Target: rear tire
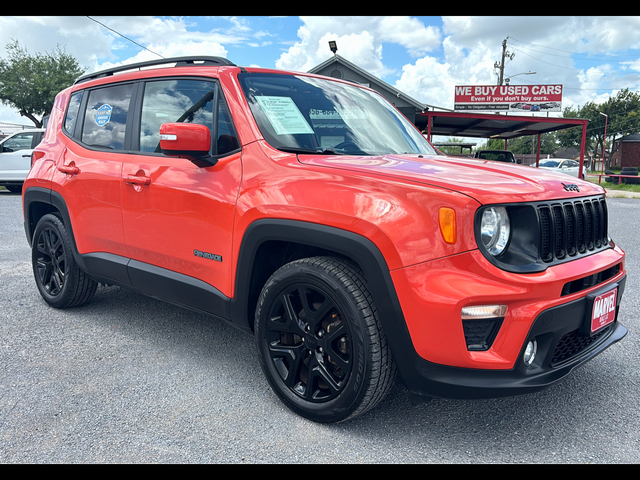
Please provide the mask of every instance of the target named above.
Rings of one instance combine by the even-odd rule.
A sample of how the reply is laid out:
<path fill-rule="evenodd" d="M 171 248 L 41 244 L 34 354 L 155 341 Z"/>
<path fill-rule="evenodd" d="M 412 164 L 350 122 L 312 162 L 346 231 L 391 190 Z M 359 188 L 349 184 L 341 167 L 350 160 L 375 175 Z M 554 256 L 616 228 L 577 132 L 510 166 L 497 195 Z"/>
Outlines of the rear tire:
<path fill-rule="evenodd" d="M 37 287 L 42 297 L 50 306 L 61 309 L 79 306 L 87 302 L 94 296 L 98 284 L 86 274 L 80 270 L 73 256 L 72 244 L 65 226 L 59 218 L 52 214 L 47 214 L 40 219 L 35 230 L 32 245 L 32 266 Z"/>
<path fill-rule="evenodd" d="M 339 422 L 355 417 L 374 407 L 387 395 L 395 380 L 396 370 L 371 296 L 358 266 L 350 262 L 329 257 L 314 257 L 294 261 L 282 267 L 272 275 L 265 285 L 258 300 L 255 319 L 255 333 L 261 366 L 273 390 L 290 409 L 302 416 L 317 422 Z"/>

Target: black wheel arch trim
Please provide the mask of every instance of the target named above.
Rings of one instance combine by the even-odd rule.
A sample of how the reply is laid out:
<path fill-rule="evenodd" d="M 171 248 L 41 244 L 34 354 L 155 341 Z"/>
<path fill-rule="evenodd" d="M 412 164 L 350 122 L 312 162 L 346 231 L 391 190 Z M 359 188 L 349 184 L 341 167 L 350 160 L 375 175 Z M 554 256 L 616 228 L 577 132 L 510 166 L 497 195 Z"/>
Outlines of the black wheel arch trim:
<path fill-rule="evenodd" d="M 70 226 L 68 232 L 73 248 L 73 257 L 81 270 L 88 271 L 83 258 L 78 252 L 76 241 L 69 213 L 64 198 L 59 193 L 44 187 L 29 187 L 23 193 L 24 228 L 30 246 L 32 245 L 33 235 L 37 222 L 31 218 L 31 205 L 34 203 L 40 203 L 52 206 L 61 216 L 64 224 Z"/>

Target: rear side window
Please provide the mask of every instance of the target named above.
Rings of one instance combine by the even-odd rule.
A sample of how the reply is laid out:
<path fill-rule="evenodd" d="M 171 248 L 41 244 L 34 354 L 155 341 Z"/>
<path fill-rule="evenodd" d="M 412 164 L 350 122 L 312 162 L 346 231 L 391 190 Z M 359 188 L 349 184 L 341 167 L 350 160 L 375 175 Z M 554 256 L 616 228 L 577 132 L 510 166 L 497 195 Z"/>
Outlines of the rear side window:
<path fill-rule="evenodd" d="M 78 116 L 81 101 L 83 92 L 80 91 L 73 94 L 70 99 L 64 124 L 64 129 L 69 135 L 73 135 Z"/>
<path fill-rule="evenodd" d="M 133 88 L 133 84 L 123 84 L 90 91 L 85 112 L 81 141 L 89 146 L 118 150 L 122 150 L 124 146 L 125 132 Z"/>

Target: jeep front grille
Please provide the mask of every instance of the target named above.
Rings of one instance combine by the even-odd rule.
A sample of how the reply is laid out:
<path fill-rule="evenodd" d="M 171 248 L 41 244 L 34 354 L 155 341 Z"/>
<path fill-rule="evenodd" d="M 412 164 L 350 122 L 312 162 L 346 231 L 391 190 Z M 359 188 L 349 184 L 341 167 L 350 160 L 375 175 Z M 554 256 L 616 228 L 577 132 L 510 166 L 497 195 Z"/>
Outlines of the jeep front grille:
<path fill-rule="evenodd" d="M 532 273 L 544 271 L 548 267 L 578 259 L 613 247 L 608 238 L 608 214 L 605 197 L 597 196 L 540 201 L 504 204 L 510 219 L 511 234 L 506 249 L 498 255 L 493 255 L 484 247 L 481 230 L 483 212 L 497 205 L 485 205 L 477 210 L 474 227 L 477 245 L 482 253 L 489 262 L 506 271 L 520 273 Z"/>
<path fill-rule="evenodd" d="M 540 225 L 540 257 L 543 262 L 550 262 L 594 251 L 608 245 L 607 216 L 607 208 L 605 198 L 597 198 L 593 199 L 583 199 L 558 203 L 538 205 L 538 214 Z"/>

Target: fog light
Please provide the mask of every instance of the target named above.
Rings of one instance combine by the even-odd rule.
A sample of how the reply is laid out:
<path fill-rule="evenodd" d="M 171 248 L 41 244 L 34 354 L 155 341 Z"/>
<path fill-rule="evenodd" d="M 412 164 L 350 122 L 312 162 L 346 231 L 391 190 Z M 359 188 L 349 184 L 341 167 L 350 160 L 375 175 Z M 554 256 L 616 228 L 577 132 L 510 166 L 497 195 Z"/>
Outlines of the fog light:
<path fill-rule="evenodd" d="M 524 353 L 523 360 L 526 366 L 530 366 L 535 358 L 537 350 L 537 343 L 535 339 L 528 342 Z"/>

